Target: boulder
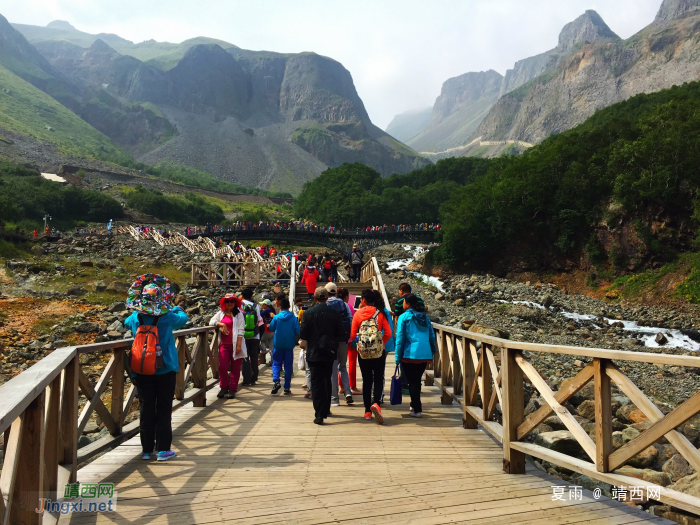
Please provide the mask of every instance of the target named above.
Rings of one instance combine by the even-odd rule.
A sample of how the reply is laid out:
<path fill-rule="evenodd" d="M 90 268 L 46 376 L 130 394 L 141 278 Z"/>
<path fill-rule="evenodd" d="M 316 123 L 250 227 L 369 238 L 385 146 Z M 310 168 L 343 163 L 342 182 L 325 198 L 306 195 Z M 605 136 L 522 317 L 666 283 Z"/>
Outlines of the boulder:
<path fill-rule="evenodd" d="M 85 288 L 78 286 L 74 287 L 72 287 L 67 290 L 66 294 L 70 296 L 79 296 L 83 295 L 88 292 Z"/>
<path fill-rule="evenodd" d="M 658 332 L 655 338 L 655 342 L 660 345 L 665 345 L 668 341 L 667 337 L 663 334 L 664 333 Z"/>
<path fill-rule="evenodd" d="M 458 299 L 453 302 L 454 306 L 464 306 L 466 303 L 465 299 L 461 298 Z"/>
<path fill-rule="evenodd" d="M 618 419 L 626 424 L 630 424 L 636 422 L 631 420 L 630 416 L 632 412 L 634 412 L 638 408 L 632 404 L 627 405 L 623 406 L 617 410 L 615 414 Z"/>
<path fill-rule="evenodd" d="M 644 413 L 640 410 L 639 409 L 632 411 L 629 416 L 630 420 L 634 423 L 641 423 L 647 421 L 648 419 Z"/>
<path fill-rule="evenodd" d="M 82 333 L 96 333 L 100 332 L 102 327 L 98 323 L 88 322 L 82 322 L 84 323 L 79 323 L 74 326 L 72 330 Z"/>
<path fill-rule="evenodd" d="M 436 293 L 435 296 L 435 300 L 439 301 L 443 300 L 444 296 L 444 294 L 440 293 Z"/>
<path fill-rule="evenodd" d="M 85 435 L 81 435 L 78 439 L 78 448 L 81 448 L 90 444 L 94 442 L 95 440 L 91 437 Z"/>
<path fill-rule="evenodd" d="M 628 460 L 628 465 L 639 468 L 644 468 L 648 467 L 653 464 L 656 460 L 658 456 L 658 450 L 654 446 L 650 446 L 643 450 L 639 453 Z"/>
<path fill-rule="evenodd" d="M 548 308 L 552 305 L 554 301 L 552 297 L 549 295 L 548 295 L 544 297 L 542 301 L 542 305 L 546 308 Z"/>
<path fill-rule="evenodd" d="M 556 430 L 558 431 L 547 432 L 543 432 L 538 435 L 535 441 L 535 444 L 565 454 L 577 456 L 582 453 L 582 448 L 570 432 L 566 430 Z"/>
<path fill-rule="evenodd" d="M 87 259 L 84 259 L 79 262 L 80 266 L 85 267 L 93 267 L 93 263 L 91 260 Z"/>
<path fill-rule="evenodd" d="M 675 454 L 663 464 L 662 471 L 669 475 L 672 481 L 675 482 L 687 476 L 689 476 L 695 473 L 695 469 L 679 454 Z"/>
<path fill-rule="evenodd" d="M 678 429 L 681 433 L 685 435 L 690 441 L 696 444 L 700 438 L 700 415 L 697 415 L 687 421 L 681 426 Z"/>
<path fill-rule="evenodd" d="M 526 417 L 535 412 L 542 406 L 539 400 L 533 398 L 531 399 L 530 399 L 525 408 L 524 413 L 525 417 Z"/>
<path fill-rule="evenodd" d="M 667 461 L 676 454 L 678 454 L 678 452 L 674 446 L 670 444 L 661 444 L 657 443 L 653 445 L 658 450 L 657 462 L 663 463 Z"/>
<path fill-rule="evenodd" d="M 95 291 L 98 292 L 103 292 L 106 290 L 107 286 L 103 281 L 97 281 L 95 284 Z"/>
<path fill-rule="evenodd" d="M 474 332 L 493 337 L 505 339 L 509 339 L 510 335 L 508 331 L 498 329 L 494 327 L 489 326 L 477 323 L 473 323 L 469 328 L 468 331 Z"/>
<path fill-rule="evenodd" d="M 110 291 L 123 292 L 124 292 L 128 291 L 131 285 L 128 283 L 118 281 L 114 281 L 108 285 L 106 289 Z"/>
<path fill-rule="evenodd" d="M 113 313 L 121 312 L 126 310 L 126 307 L 125 302 L 121 301 L 117 301 L 113 303 L 106 309 L 110 312 Z"/>
<path fill-rule="evenodd" d="M 84 434 L 91 434 L 99 431 L 99 426 L 93 421 L 88 421 L 83 431 Z"/>
<path fill-rule="evenodd" d="M 491 293 L 495 291 L 496 291 L 496 287 L 492 284 L 488 284 L 480 286 L 480 291 L 484 293 Z"/>
<path fill-rule="evenodd" d="M 121 333 L 125 331 L 126 330 L 122 323 L 118 320 L 116 320 L 107 327 L 107 330 Z"/>
<path fill-rule="evenodd" d="M 678 491 L 696 497 L 700 497 L 700 473 L 697 473 L 684 477 L 669 486 L 670 489 Z"/>
<path fill-rule="evenodd" d="M 623 430 L 622 431 L 622 439 L 624 443 L 627 443 L 640 435 L 640 431 L 631 427 L 628 427 Z"/>
<path fill-rule="evenodd" d="M 552 415 L 545 419 L 543 423 L 546 424 L 555 430 L 567 430 L 567 428 L 562 421 L 557 415 Z"/>
<path fill-rule="evenodd" d="M 592 400 L 585 400 L 578 406 L 577 411 L 580 416 L 590 421 L 595 421 L 595 402 Z"/>

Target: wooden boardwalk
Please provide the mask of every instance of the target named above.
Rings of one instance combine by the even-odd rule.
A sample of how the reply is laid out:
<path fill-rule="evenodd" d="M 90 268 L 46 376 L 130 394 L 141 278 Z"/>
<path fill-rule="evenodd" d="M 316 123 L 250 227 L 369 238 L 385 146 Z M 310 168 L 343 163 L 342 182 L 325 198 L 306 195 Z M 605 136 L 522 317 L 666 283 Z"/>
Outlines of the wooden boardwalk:
<path fill-rule="evenodd" d="M 417 524 L 460 523 L 538 524 L 549 523 L 670 523 L 623 504 L 605 499 L 597 502 L 587 490 L 580 501 L 552 501 L 552 485 L 566 484 L 529 467 L 526 475 L 503 474 L 501 446 L 481 430 L 463 430 L 459 406 L 441 406 L 438 387 L 424 387 L 424 418 L 409 418 L 407 398 L 402 406 L 384 408 L 385 423 L 382 427 L 364 419 L 361 398 L 352 406 L 332 407 L 333 415 L 324 426 L 314 425 L 312 403 L 304 398 L 299 371 L 293 381 L 291 397 L 270 397 L 270 371 L 266 367 L 256 388 L 242 388 L 236 400 L 216 400 L 217 388 L 209 392 L 207 408 L 184 407 L 173 414 L 175 459 L 165 463 L 141 461 L 138 436 L 78 471 L 79 482 L 114 482 L 119 495 L 117 513 L 73 514 L 70 524 L 238 524 L 406 523 Z"/>

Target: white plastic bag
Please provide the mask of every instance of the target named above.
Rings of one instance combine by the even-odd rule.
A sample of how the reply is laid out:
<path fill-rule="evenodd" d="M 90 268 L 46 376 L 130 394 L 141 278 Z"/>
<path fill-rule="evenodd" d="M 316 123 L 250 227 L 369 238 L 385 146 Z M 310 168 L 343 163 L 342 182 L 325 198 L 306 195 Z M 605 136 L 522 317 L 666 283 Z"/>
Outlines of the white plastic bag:
<path fill-rule="evenodd" d="M 307 370 L 306 369 L 305 355 L 305 351 L 303 348 L 300 352 L 298 362 L 298 370 L 303 371 Z"/>

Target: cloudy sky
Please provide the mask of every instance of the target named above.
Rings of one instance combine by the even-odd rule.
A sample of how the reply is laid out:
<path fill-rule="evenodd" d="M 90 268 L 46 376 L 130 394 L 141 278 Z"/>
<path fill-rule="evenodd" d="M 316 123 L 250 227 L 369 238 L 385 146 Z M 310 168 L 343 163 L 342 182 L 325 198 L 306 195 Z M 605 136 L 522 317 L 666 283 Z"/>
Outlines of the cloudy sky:
<path fill-rule="evenodd" d="M 10 22 L 43 25 L 53 20 L 66 20 L 81 30 L 92 33 L 114 33 L 135 42 L 152 39 L 160 41 L 178 42 L 196 36 L 207 36 L 221 39 L 246 49 L 286 52 L 313 51 L 340 61 L 352 74 L 358 91 L 374 123 L 384 129 L 395 114 L 412 109 L 432 106 L 444 80 L 467 72 L 494 69 L 502 74 L 517 60 L 554 48 L 561 28 L 588 9 L 595 9 L 619 36 L 628 38 L 653 21 L 662 0 L 342 0 L 209 0 L 202 2 L 175 0 L 31 0 L 27 2 L 5 2 L 0 11 Z"/>

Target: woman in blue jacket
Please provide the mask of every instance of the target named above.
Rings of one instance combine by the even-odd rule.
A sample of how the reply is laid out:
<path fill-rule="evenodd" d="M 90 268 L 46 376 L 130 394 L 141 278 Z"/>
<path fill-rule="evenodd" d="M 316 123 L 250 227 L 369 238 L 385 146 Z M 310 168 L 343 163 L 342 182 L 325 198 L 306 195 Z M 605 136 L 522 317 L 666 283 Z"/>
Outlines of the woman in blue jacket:
<path fill-rule="evenodd" d="M 278 394 L 281 387 L 280 380 L 280 374 L 282 366 L 284 366 L 285 379 L 284 384 L 284 395 L 291 395 L 290 389 L 293 372 L 294 349 L 298 341 L 300 330 L 299 322 L 296 316 L 289 310 L 290 306 L 290 300 L 286 297 L 279 297 L 276 299 L 277 305 L 281 310 L 280 313 L 274 315 L 268 327 L 271 332 L 274 332 L 272 355 L 272 362 L 273 388 L 271 392 L 272 396 Z"/>
<path fill-rule="evenodd" d="M 410 416 L 422 418 L 422 406 L 420 397 L 422 376 L 428 363 L 433 361 L 433 356 L 436 351 L 435 335 L 430 320 L 425 313 L 417 312 L 418 300 L 417 296 L 412 293 L 404 297 L 404 313 L 399 317 L 397 324 L 395 346 L 395 360 L 396 364 L 402 363 L 408 382 L 411 401 Z"/>
<path fill-rule="evenodd" d="M 126 306 L 135 310 L 125 321 L 125 325 L 135 336 L 140 324 L 152 326 L 157 322 L 156 326 L 164 364 L 151 375 L 137 374 L 132 371 L 132 380 L 137 389 L 141 407 L 140 416 L 140 436 L 142 447 L 142 459 L 149 460 L 156 451 L 158 461 L 166 461 L 177 455 L 171 450 L 172 436 L 171 414 L 179 362 L 173 332 L 186 324 L 188 320 L 186 313 L 180 308 L 172 304 L 173 295 L 168 278 L 155 274 L 146 274 L 139 277 L 132 285 L 128 293 Z"/>

